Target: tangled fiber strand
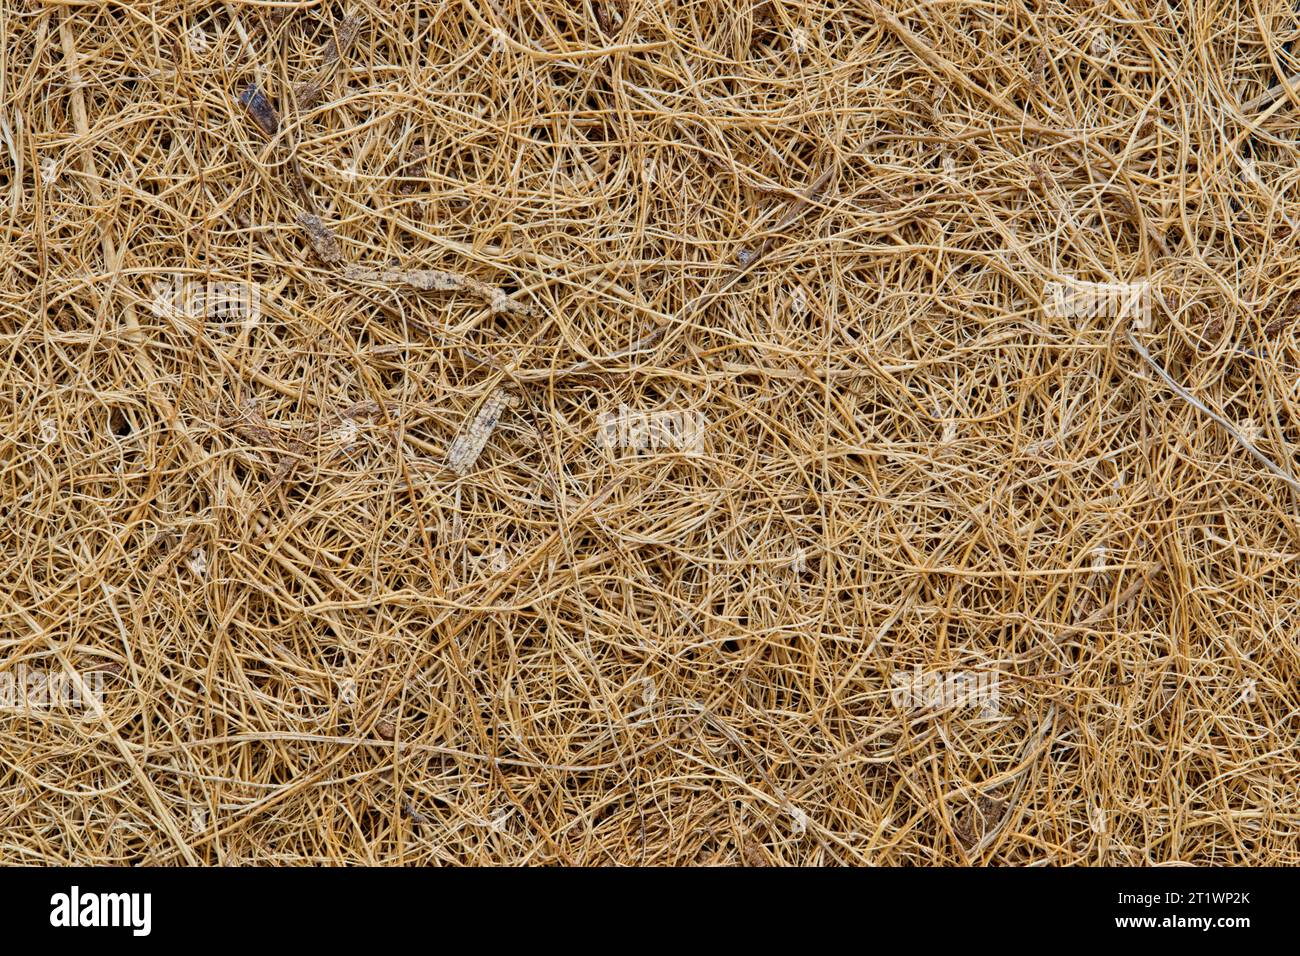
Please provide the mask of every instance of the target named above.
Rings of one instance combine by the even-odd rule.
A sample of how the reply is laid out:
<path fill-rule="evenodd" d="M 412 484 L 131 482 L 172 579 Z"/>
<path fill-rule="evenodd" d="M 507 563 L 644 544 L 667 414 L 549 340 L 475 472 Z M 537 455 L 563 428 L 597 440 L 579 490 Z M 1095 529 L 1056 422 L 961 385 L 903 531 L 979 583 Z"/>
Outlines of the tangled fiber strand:
<path fill-rule="evenodd" d="M 77 674 L 89 705 L 0 708 L 0 862 L 102 864 L 1300 864 L 1298 497 L 1255 454 L 1290 474 L 1300 431 L 1297 116 L 1296 16 L 1289 2 L 904 4 L 896 0 L 243 3 L 4 1 L 0 8 L 0 207 L 0 673 Z M 1046 284 L 1065 279 L 1152 284 L 1151 319 L 1044 310 Z M 909 674 L 996 676 L 995 706 L 899 698 Z M 700 422 L 698 447 L 623 424 Z"/>

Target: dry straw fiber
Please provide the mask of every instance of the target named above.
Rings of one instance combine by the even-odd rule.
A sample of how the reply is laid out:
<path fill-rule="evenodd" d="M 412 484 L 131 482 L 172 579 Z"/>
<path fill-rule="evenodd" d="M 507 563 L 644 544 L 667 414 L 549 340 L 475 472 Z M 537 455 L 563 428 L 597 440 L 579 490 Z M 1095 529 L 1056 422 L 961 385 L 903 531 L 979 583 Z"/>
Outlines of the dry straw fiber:
<path fill-rule="evenodd" d="M 1024 0 L 907 4 L 901 0 L 353 2 L 0 2 L 0 839 L 0 863 L 856 865 L 1300 863 L 1300 499 L 1295 460 L 1300 443 L 1300 23 L 1291 0 Z"/>

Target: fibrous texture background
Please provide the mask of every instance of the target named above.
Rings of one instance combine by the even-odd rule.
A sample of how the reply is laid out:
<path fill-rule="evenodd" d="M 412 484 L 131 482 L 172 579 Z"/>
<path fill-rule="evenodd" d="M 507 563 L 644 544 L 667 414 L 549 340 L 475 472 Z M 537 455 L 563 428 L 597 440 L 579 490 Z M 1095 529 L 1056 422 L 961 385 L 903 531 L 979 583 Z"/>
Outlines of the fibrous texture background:
<path fill-rule="evenodd" d="M 908 3 L 903 0 L 515 0 L 345 3 L 1 2 L 0 22 L 0 669 L 24 689 L 0 710 L 0 862 L 104 864 L 1300 864 L 1297 451 L 1300 442 L 1300 200 L 1297 18 L 1290 0 L 1073 0 Z M 1148 309 L 1050 308 L 1052 282 L 1148 283 Z M 30 677 L 85 688 L 79 701 L 34 700 Z"/>

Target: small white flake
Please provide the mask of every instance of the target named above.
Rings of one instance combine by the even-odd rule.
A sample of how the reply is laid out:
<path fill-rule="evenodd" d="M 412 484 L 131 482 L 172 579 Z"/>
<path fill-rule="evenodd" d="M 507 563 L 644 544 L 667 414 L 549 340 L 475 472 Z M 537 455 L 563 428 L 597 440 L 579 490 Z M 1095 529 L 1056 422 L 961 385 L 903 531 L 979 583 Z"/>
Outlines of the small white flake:
<path fill-rule="evenodd" d="M 493 27 L 492 32 L 493 39 L 492 48 L 493 52 L 498 53 L 504 52 L 507 46 L 507 37 L 503 30 L 498 27 Z"/>
<path fill-rule="evenodd" d="M 503 549 L 498 548 L 491 557 L 490 562 L 490 568 L 495 573 L 501 573 L 509 568 L 509 561 L 505 554 Z"/>
<path fill-rule="evenodd" d="M 1238 423 L 1238 429 L 1242 436 L 1249 442 L 1253 444 L 1259 442 L 1264 436 L 1263 428 L 1251 419 L 1244 419 Z"/>
<path fill-rule="evenodd" d="M 1242 703 L 1251 703 L 1255 701 L 1257 697 L 1257 680 L 1253 678 L 1247 680 L 1243 683 L 1240 701 Z"/>
<path fill-rule="evenodd" d="M 55 419 L 51 417 L 45 417 L 40 424 L 40 439 L 42 443 L 48 446 L 57 440 L 58 436 L 57 423 Z"/>
<path fill-rule="evenodd" d="M 52 184 L 58 178 L 59 170 L 59 165 L 57 160 L 52 157 L 45 157 L 41 162 L 41 177 L 43 184 L 48 185 Z"/>
<path fill-rule="evenodd" d="M 796 53 L 802 53 L 806 50 L 810 43 L 810 38 L 808 32 L 803 27 L 797 27 L 792 31 L 791 44 Z"/>
<path fill-rule="evenodd" d="M 791 569 L 795 574 L 804 573 L 807 569 L 807 559 L 805 549 L 801 547 L 795 549 L 790 564 Z"/>
<path fill-rule="evenodd" d="M 206 576 L 208 564 L 206 553 L 203 548 L 197 548 L 192 551 L 188 564 L 191 570 L 197 577 L 202 578 Z"/>
<path fill-rule="evenodd" d="M 652 705 L 655 701 L 657 697 L 657 688 L 654 680 L 649 677 L 644 677 L 641 682 L 642 685 L 641 696 L 643 704 L 647 706 Z"/>
<path fill-rule="evenodd" d="M 1107 833 L 1107 820 L 1106 811 L 1098 805 L 1091 808 L 1091 826 L 1094 832 L 1100 835 Z"/>
<path fill-rule="evenodd" d="M 792 824 L 791 829 L 794 836 L 801 837 L 806 833 L 808 824 L 808 817 L 805 811 L 797 807 L 790 805 L 788 809 L 792 820 Z"/>
<path fill-rule="evenodd" d="M 1109 33 L 1103 29 L 1097 28 L 1094 32 L 1091 40 L 1090 49 L 1093 55 L 1099 57 L 1105 57 L 1112 53 L 1114 49 L 1114 43 L 1113 39 Z"/>
<path fill-rule="evenodd" d="M 801 285 L 797 285 L 790 293 L 790 303 L 792 313 L 797 316 L 801 316 L 805 314 L 807 310 L 807 294 L 805 289 Z"/>
<path fill-rule="evenodd" d="M 358 427 L 356 422 L 349 418 L 345 418 L 339 427 L 330 433 L 329 438 L 332 444 L 342 445 L 347 450 L 352 450 L 355 446 L 358 435 Z"/>
<path fill-rule="evenodd" d="M 194 834 L 202 834 L 207 828 L 207 811 L 204 807 L 191 807 L 191 829 Z"/>
<path fill-rule="evenodd" d="M 209 48 L 209 44 L 206 32 L 200 27 L 196 25 L 187 33 L 187 45 L 191 52 L 197 55 L 201 55 L 207 52 Z"/>
<path fill-rule="evenodd" d="M 1105 571 L 1107 562 L 1108 552 L 1107 546 L 1096 546 L 1091 553 L 1093 558 L 1092 565 L 1092 570 L 1094 574 L 1099 574 Z"/>
<path fill-rule="evenodd" d="M 505 833 L 508 822 L 514 811 L 513 807 L 507 806 L 497 809 L 492 816 L 489 824 L 492 830 L 499 833 Z"/>

